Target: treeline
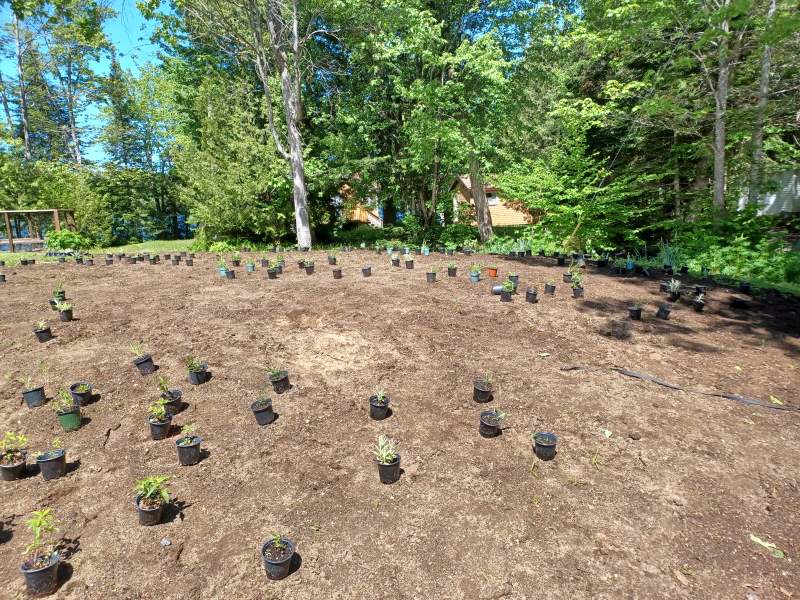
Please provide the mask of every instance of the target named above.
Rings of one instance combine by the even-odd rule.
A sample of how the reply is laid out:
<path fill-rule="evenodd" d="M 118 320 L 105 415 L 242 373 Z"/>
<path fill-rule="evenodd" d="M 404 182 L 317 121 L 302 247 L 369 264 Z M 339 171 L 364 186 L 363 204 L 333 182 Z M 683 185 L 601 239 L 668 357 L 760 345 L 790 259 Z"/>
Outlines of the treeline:
<path fill-rule="evenodd" d="M 788 241 L 797 232 L 796 216 L 756 217 L 759 199 L 774 187 L 775 178 L 800 166 L 800 17 L 790 0 L 662 0 L 647 3 L 613 0 L 379 1 L 267 0 L 240 5 L 219 0 L 152 0 L 140 6 L 157 25 L 158 61 L 134 75 L 121 69 L 103 27 L 113 13 L 99 4 L 60 0 L 15 6 L 4 39 L 8 65 L 20 64 L 19 73 L 3 73 L 6 145 L 1 155 L 3 205 L 75 207 L 81 228 L 99 242 L 182 235 L 185 215 L 203 244 L 226 239 L 309 243 L 344 239 L 346 209 L 357 200 L 381 209 L 393 236 L 434 241 L 441 235 L 488 242 L 494 233 L 482 183 L 488 181 L 532 217 L 528 237 L 536 243 L 592 252 L 642 251 L 659 240 L 670 240 L 690 255 L 736 247 L 761 256 L 762 248 L 792 262 Z M 454 228 L 451 183 L 461 174 L 470 174 L 476 209 L 459 216 L 478 225 Z M 103 160 L 87 161 L 83 147 L 101 147 Z M 96 115 L 94 129 L 76 126 L 89 111 Z"/>

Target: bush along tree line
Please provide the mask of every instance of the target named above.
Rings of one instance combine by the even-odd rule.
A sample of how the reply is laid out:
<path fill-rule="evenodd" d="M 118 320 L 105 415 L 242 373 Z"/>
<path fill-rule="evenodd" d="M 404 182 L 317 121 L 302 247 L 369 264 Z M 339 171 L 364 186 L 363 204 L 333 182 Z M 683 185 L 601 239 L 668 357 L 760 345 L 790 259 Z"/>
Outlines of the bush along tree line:
<path fill-rule="evenodd" d="M 800 281 L 800 257 L 790 247 L 799 227 L 797 214 L 758 215 L 760 204 L 800 162 L 800 125 L 796 117 L 800 80 L 795 58 L 800 52 L 800 17 L 790 0 L 680 0 L 621 4 L 607 0 L 385 3 L 364 1 L 219 5 L 208 0 L 152 0 L 138 5 L 153 26 L 161 54 L 134 73 L 121 66 L 114 43 L 105 33 L 116 14 L 109 6 L 65 0 L 11 3 L 2 40 L 9 58 L 0 88 L 4 110 L 0 156 L 0 207 L 10 209 L 58 206 L 75 210 L 80 239 L 52 239 L 53 247 L 105 246 L 141 239 L 168 239 L 195 233 L 196 249 L 209 250 L 214 244 L 353 245 L 395 241 L 420 246 L 478 246 L 501 251 L 525 241 L 563 252 L 652 255 L 660 239 L 679 249 L 690 268 L 781 283 Z M 492 184 L 507 204 L 525 213 L 530 225 L 504 232 L 493 223 L 484 183 Z M 348 214 L 357 205 L 381 212 L 383 228 L 348 223 Z M 453 185 L 459 175 L 468 175 L 473 205 L 453 207 Z"/>

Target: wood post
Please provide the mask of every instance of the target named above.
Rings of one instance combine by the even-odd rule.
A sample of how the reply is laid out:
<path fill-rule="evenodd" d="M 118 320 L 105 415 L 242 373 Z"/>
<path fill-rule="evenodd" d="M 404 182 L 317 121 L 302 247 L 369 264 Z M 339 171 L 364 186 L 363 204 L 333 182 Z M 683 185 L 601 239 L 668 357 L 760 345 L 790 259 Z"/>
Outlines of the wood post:
<path fill-rule="evenodd" d="M 8 213 L 4 213 L 4 218 L 7 232 L 8 240 L 9 252 L 14 253 L 15 249 L 13 241 L 13 234 L 11 224 Z"/>
<path fill-rule="evenodd" d="M 60 222 L 59 213 L 58 209 L 54 209 L 56 210 L 53 210 L 53 217 L 54 227 L 57 232 L 61 230 L 61 226 Z"/>

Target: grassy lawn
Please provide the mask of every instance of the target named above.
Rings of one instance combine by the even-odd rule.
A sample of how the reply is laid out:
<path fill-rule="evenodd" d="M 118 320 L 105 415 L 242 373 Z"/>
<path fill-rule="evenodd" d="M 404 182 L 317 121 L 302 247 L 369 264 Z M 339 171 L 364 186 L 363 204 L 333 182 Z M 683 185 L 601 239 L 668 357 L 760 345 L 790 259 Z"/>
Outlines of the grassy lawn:
<path fill-rule="evenodd" d="M 100 255 L 108 252 L 113 253 L 135 253 L 150 252 L 154 253 L 175 252 L 188 250 L 193 241 L 191 238 L 184 240 L 156 240 L 139 243 L 113 247 L 92 249 L 89 253 Z M 0 260 L 5 262 L 7 266 L 17 266 L 22 259 L 34 259 L 38 262 L 56 262 L 56 257 L 50 257 L 46 256 L 45 251 L 39 252 L 0 252 Z"/>

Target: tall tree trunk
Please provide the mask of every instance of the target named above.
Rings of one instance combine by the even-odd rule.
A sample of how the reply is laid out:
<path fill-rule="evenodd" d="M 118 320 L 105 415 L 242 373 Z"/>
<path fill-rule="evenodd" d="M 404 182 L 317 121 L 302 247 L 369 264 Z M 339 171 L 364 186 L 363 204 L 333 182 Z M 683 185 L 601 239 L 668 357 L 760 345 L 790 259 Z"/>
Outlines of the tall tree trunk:
<path fill-rule="evenodd" d="M 31 152 L 28 116 L 27 91 L 24 73 L 22 50 L 22 46 L 20 34 L 20 26 L 16 14 L 14 14 L 13 21 L 13 27 L 16 46 L 16 58 L 18 78 L 20 119 L 21 123 L 23 142 L 24 156 L 26 160 L 30 160 L 32 156 Z"/>
<path fill-rule="evenodd" d="M 722 35 L 719 40 L 717 81 L 714 92 L 715 100 L 715 112 L 713 148 L 714 160 L 713 174 L 714 178 L 713 187 L 713 205 L 716 218 L 724 216 L 726 211 L 725 195 L 726 187 L 726 132 L 727 104 L 729 87 L 730 69 L 729 40 L 728 41 L 729 23 L 727 15 L 721 23 Z M 731 0 L 724 0 L 723 7 L 729 6 Z"/>
<path fill-rule="evenodd" d="M 1 97 L 5 116 L 10 135 L 13 136 L 15 127 L 9 104 L 7 91 L 5 86 L 5 82 L 0 72 L 0 99 Z"/>
<path fill-rule="evenodd" d="M 82 154 L 80 148 L 80 143 L 76 125 L 75 110 L 75 91 L 72 82 L 72 63 L 70 59 L 67 60 L 65 92 L 67 103 L 67 108 L 69 129 L 69 133 L 72 145 L 73 156 L 75 161 L 78 165 L 82 165 Z"/>
<path fill-rule="evenodd" d="M 472 196 L 475 204 L 476 218 L 478 224 L 479 236 L 481 242 L 485 242 L 493 235 L 492 226 L 492 222 L 485 191 L 484 183 L 479 160 L 477 156 L 473 155 L 470 160 L 470 179 Z"/>
<path fill-rule="evenodd" d="M 771 62 L 771 48 L 768 44 L 764 46 L 761 58 L 761 66 L 754 128 L 751 141 L 752 149 L 752 160 L 750 170 L 748 197 L 748 204 L 756 204 L 760 193 L 764 154 L 763 150 L 764 122 L 768 98 Z M 765 29 L 768 29 L 776 10 L 776 0 L 771 0 L 768 10 Z"/>

